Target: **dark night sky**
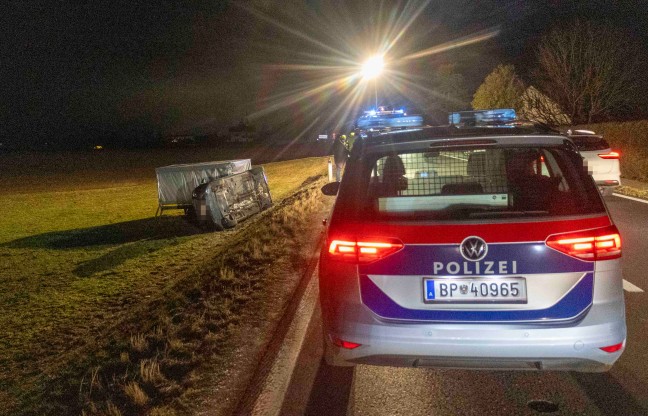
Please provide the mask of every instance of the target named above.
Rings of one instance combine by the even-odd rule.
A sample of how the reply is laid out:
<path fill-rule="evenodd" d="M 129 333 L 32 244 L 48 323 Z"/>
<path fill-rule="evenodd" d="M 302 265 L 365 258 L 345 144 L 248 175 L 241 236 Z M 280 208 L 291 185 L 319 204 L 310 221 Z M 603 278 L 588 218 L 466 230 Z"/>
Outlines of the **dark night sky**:
<path fill-rule="evenodd" d="M 307 125 L 339 98 L 334 90 L 271 112 L 264 111 L 272 103 L 265 100 L 310 80 L 315 76 L 282 70 L 278 65 L 287 64 L 331 65 L 335 50 L 362 60 L 364 50 L 375 48 L 386 19 L 406 13 L 423 2 L 371 1 L 219 1 L 82 1 L 21 0 L 6 2 L 0 8 L 0 143 L 36 143 L 92 136 L 106 138 L 132 131 L 138 134 L 207 133 L 222 130 L 247 115 L 265 114 L 260 123 Z M 648 1 L 458 1 L 431 1 L 394 48 L 403 54 L 426 48 L 496 26 L 502 29 L 498 38 L 418 62 L 408 66 L 414 80 L 439 63 L 455 63 L 473 91 L 498 62 L 515 63 L 522 76 L 531 69 L 534 43 L 538 36 L 554 23 L 580 16 L 624 27 L 648 44 L 645 22 L 648 15 Z M 296 34 L 303 33 L 318 43 L 314 43 Z"/>

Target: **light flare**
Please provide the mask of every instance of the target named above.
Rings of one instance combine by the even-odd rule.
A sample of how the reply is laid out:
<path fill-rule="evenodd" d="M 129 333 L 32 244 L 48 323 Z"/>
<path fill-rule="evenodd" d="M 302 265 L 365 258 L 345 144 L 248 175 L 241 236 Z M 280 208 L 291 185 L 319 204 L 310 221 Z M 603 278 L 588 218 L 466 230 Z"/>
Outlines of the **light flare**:
<path fill-rule="evenodd" d="M 500 29 L 495 27 L 414 52 L 405 51 L 416 37 L 408 35 L 432 0 L 426 0 L 420 3 L 407 2 L 400 7 L 392 7 L 386 2 L 380 2 L 374 21 L 383 22 L 372 26 L 373 37 L 364 43 L 359 41 L 358 30 L 347 31 L 357 23 L 343 10 L 335 10 L 340 15 L 338 19 L 329 19 L 314 12 L 307 16 L 312 19 L 319 18 L 297 29 L 295 24 L 285 23 L 306 21 L 303 16 L 287 16 L 286 22 L 270 16 L 252 5 L 236 4 L 242 9 L 264 22 L 295 38 L 297 42 L 305 42 L 313 47 L 290 52 L 293 62 L 263 65 L 265 72 L 291 74 L 285 85 L 272 95 L 256 99 L 257 111 L 247 116 L 252 120 L 300 104 L 301 116 L 313 120 L 306 129 L 311 128 L 318 123 L 337 129 L 342 127 L 348 118 L 352 120 L 369 100 L 369 95 L 378 94 L 378 88 L 398 93 L 416 103 L 438 97 L 451 102 L 461 102 L 424 86 L 425 79 L 408 74 L 405 70 L 411 62 L 459 48 L 484 42 L 498 36 Z M 360 57 L 368 50 L 374 50 L 376 54 L 360 65 Z M 277 44 L 268 43 L 268 49 L 278 50 Z M 368 92 L 369 83 L 373 88 Z M 415 82 L 419 78 L 424 82 Z M 298 136 L 305 134 L 305 129 Z M 363 80 L 372 82 L 358 82 Z M 360 32 L 366 34 L 366 30 Z"/>
<path fill-rule="evenodd" d="M 384 66 L 384 59 L 382 55 L 375 55 L 366 60 L 362 66 L 362 74 L 363 78 L 368 80 L 373 79 L 379 76 L 383 72 Z"/>
<path fill-rule="evenodd" d="M 411 54 L 401 58 L 402 61 L 405 61 L 417 59 L 436 54 L 477 43 L 483 42 L 497 36 L 500 32 L 499 28 L 493 28 L 488 30 L 479 32 L 474 34 L 439 45 Z"/>

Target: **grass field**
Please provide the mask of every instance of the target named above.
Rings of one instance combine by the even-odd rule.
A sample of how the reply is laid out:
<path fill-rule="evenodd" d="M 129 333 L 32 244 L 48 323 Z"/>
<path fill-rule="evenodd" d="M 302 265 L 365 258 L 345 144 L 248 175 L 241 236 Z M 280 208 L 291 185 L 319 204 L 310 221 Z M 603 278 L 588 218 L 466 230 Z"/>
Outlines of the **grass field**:
<path fill-rule="evenodd" d="M 46 156 L 39 155 L 41 165 L 5 172 L 0 183 L 0 265 L 0 327 L 4 328 L 0 343 L 0 414 L 138 414 L 142 413 L 171 414 L 183 406 L 182 397 L 191 387 L 192 374 L 206 355 L 217 354 L 224 337 L 252 296 L 253 289 L 263 281 L 272 261 L 290 262 L 291 250 L 300 244 L 298 235 L 308 235 L 308 215 L 318 208 L 319 194 L 311 190 L 287 200 L 305 184 L 326 173 L 326 159 L 312 158 L 264 164 L 274 200 L 280 205 L 233 230 L 220 233 L 205 233 L 176 214 L 153 219 L 157 203 L 156 181 L 150 165 L 157 162 L 140 154 L 142 163 L 105 160 L 89 169 L 77 160 L 65 159 L 65 155 L 52 155 L 50 171 Z M 300 268 L 298 260 L 284 268 Z M 211 155 L 207 160 L 227 158 Z"/>

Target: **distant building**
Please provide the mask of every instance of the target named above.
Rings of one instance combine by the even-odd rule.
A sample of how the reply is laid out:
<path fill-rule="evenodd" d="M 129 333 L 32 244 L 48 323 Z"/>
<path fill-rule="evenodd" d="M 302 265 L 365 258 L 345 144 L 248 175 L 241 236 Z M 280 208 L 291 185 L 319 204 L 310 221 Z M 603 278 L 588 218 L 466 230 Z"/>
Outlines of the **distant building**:
<path fill-rule="evenodd" d="M 245 120 L 236 125 L 229 128 L 229 142 L 255 142 L 258 138 L 258 133 L 255 127 L 251 125 Z"/>
<path fill-rule="evenodd" d="M 174 146 L 182 146 L 193 145 L 202 142 L 206 140 L 207 136 L 195 135 L 170 135 L 162 137 L 162 141 L 165 145 Z"/>

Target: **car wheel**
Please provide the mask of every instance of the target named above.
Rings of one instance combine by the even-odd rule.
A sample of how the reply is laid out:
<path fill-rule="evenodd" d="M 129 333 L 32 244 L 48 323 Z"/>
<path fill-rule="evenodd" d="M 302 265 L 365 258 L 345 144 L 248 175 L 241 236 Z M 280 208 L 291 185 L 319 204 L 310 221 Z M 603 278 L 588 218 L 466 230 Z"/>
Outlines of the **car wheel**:
<path fill-rule="evenodd" d="M 607 186 L 601 186 L 600 185 L 599 190 L 602 196 L 608 196 L 612 195 L 615 189 L 613 188 L 615 187 Z"/>

